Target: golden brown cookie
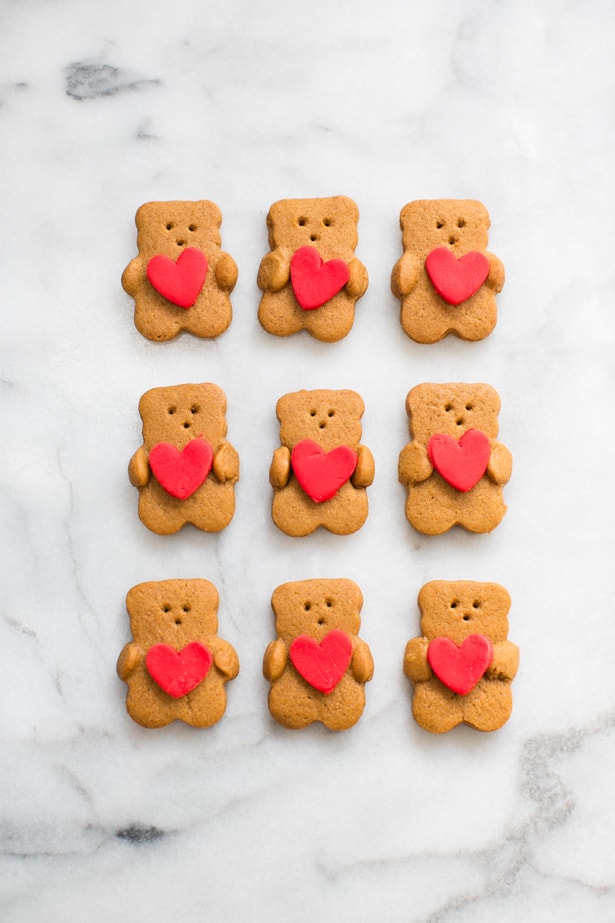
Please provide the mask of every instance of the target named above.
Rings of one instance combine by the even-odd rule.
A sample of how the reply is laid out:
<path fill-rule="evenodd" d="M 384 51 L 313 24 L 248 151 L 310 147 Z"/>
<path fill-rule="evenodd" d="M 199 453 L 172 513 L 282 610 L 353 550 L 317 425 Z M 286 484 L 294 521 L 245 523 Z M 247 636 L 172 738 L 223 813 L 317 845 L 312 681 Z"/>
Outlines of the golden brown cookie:
<path fill-rule="evenodd" d="M 497 319 L 496 295 L 504 285 L 504 269 L 501 261 L 487 250 L 490 217 L 483 204 L 473 200 L 422 200 L 410 202 L 402 210 L 400 216 L 404 253 L 393 269 L 391 280 L 392 291 L 401 301 L 401 325 L 409 337 L 420 343 L 433 343 L 452 333 L 465 340 L 476 341 L 484 338 L 493 330 Z"/>
<path fill-rule="evenodd" d="M 320 526 L 335 534 L 350 534 L 362 527 L 368 515 L 367 488 L 374 479 L 374 461 L 370 450 L 360 443 L 362 433 L 361 418 L 364 411 L 363 399 L 355 392 L 350 390 L 316 390 L 294 392 L 281 397 L 277 403 L 276 412 L 280 425 L 281 446 L 275 451 L 270 469 L 270 482 L 274 490 L 272 509 L 273 521 L 282 531 L 291 536 L 304 536 L 311 533 Z"/>
<path fill-rule="evenodd" d="M 131 717 L 139 724 L 148 728 L 164 727 L 176 719 L 196 727 L 209 727 L 221 718 L 226 708 L 225 684 L 239 673 L 239 662 L 234 647 L 217 636 L 219 594 L 213 584 L 203 579 L 173 580 L 140 583 L 128 592 L 126 601 L 133 640 L 124 646 L 117 663 L 118 676 L 128 685 L 126 708 Z"/>
<path fill-rule="evenodd" d="M 213 383 L 181 385 L 151 389 L 144 394 L 139 403 L 139 410 L 143 423 L 143 444 L 132 457 L 129 466 L 129 480 L 139 491 L 139 515 L 143 523 L 152 531 L 162 535 L 175 533 L 188 522 L 206 532 L 217 532 L 226 527 L 232 518 L 235 507 L 234 485 L 239 477 L 239 459 L 236 451 L 226 439 L 226 398 L 221 388 Z"/>
<path fill-rule="evenodd" d="M 373 676 L 373 661 L 368 645 L 358 637 L 363 599 L 359 586 L 349 579 L 313 579 L 282 584 L 273 592 L 272 605 L 275 614 L 277 638 L 269 644 L 264 655 L 263 668 L 264 676 L 271 683 L 268 702 L 271 715 L 286 728 L 299 729 L 317 720 L 333 731 L 352 727 L 362 715 L 365 705 L 365 684 Z"/>
<path fill-rule="evenodd" d="M 198 337 L 213 338 L 224 332 L 232 321 L 231 293 L 237 281 L 237 267 L 231 256 L 221 250 L 220 226 L 222 220 L 220 210 L 212 201 L 193 201 L 150 202 L 141 206 L 136 214 L 138 256 L 129 263 L 122 276 L 123 289 L 135 299 L 135 325 L 142 335 L 153 341 L 167 341 L 186 331 Z"/>
<path fill-rule="evenodd" d="M 491 386 L 484 384 L 434 384 L 424 383 L 412 388 L 405 399 L 413 440 L 402 449 L 399 459 L 399 480 L 407 488 L 406 517 L 419 532 L 430 535 L 441 534 L 457 524 L 474 533 L 488 533 L 499 524 L 507 509 L 503 500 L 503 487 L 509 480 L 512 468 L 511 452 L 496 440 L 498 429 L 499 395 Z"/>
<path fill-rule="evenodd" d="M 419 593 L 418 602 L 421 614 L 421 637 L 412 638 L 405 647 L 404 672 L 415 686 L 412 707 L 414 718 L 420 726 L 433 733 L 443 733 L 463 722 L 481 731 L 492 731 L 501 727 L 510 717 L 512 706 L 511 683 L 517 673 L 519 656 L 518 647 L 508 640 L 508 615 L 511 600 L 507 590 L 498 584 L 469 581 L 433 581 L 423 586 Z"/>
<path fill-rule="evenodd" d="M 288 336 L 304 329 L 316 339 L 327 342 L 337 341 L 347 335 L 353 325 L 356 301 L 365 293 L 368 283 L 367 270 L 354 254 L 358 239 L 357 225 L 359 214 L 356 204 L 345 196 L 336 196 L 327 198 L 282 200 L 272 205 L 267 218 L 270 251 L 261 262 L 257 282 L 263 293 L 258 312 L 259 321 L 265 330 L 277 336 Z"/>

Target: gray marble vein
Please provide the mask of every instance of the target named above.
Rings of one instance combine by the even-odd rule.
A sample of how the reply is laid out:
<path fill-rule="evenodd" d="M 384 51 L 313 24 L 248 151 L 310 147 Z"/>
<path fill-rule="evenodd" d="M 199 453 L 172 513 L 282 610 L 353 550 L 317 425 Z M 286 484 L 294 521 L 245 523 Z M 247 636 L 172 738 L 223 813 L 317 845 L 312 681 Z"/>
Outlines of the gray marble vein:
<path fill-rule="evenodd" d="M 608 0 L 575 4 L 546 0 L 403 3 L 182 0 L 177 3 L 10 0 L 1 5 L 0 104 L 2 219 L 0 223 L 0 300 L 4 321 L 0 345 L 0 501 L 2 694 L 0 698 L 0 919 L 3 923 L 137 921 L 380 921 L 384 923 L 613 922 L 615 918 L 615 692 L 612 563 L 615 355 L 613 300 L 615 13 Z M 437 738 L 420 730 L 411 717 L 411 689 L 401 670 L 405 643 L 418 632 L 417 591 L 437 578 L 496 580 L 511 592 L 510 637 L 522 651 L 512 717 L 500 732 L 483 735 L 463 727 Z M 500 436 L 515 457 L 504 522 L 491 535 L 420 536 L 406 524 L 397 457 L 407 439 L 406 392 L 422 381 L 487 381 L 501 394 Z M 196 576 L 212 579 L 220 591 L 220 633 L 234 645 L 242 663 L 222 722 L 204 732 L 180 724 L 149 732 L 130 720 L 114 665 L 130 635 L 124 596 L 139 581 Z M 377 664 L 364 716 L 352 731 L 335 735 L 319 727 L 288 733 L 269 717 L 261 656 L 275 633 L 270 594 L 282 582 L 321 576 L 354 578 L 364 593 L 362 634 Z M 235 518 L 223 533 L 155 536 L 141 525 L 126 468 L 141 439 L 137 402 L 147 388 L 193 381 L 216 381 L 228 395 L 229 438 L 242 457 Z M 398 217 L 406 201 L 442 197 L 479 197 L 491 213 L 490 247 L 507 268 L 497 327 L 486 341 L 417 346 L 404 335 L 388 279 L 401 250 Z M 259 261 L 268 248 L 265 215 L 275 199 L 350 194 L 360 207 L 358 254 L 371 279 L 350 335 L 330 348 L 301 336 L 278 341 L 257 322 Z M 287 539 L 271 523 L 268 469 L 279 434 L 274 408 L 279 395 L 301 388 L 355 388 L 365 400 L 363 439 L 376 459 L 368 522 L 356 535 Z M 138 334 L 120 273 L 136 253 L 134 211 L 147 200 L 212 198 L 223 212 L 222 239 L 239 266 L 232 327 L 217 340 L 150 343 Z"/>

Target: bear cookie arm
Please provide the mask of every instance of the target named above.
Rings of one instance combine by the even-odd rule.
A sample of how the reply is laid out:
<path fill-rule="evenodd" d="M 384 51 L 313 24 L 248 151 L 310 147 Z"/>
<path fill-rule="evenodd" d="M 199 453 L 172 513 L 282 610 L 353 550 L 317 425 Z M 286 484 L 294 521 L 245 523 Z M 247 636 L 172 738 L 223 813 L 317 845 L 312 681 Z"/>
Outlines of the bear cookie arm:
<path fill-rule="evenodd" d="M 160 342 L 171 340 L 184 331 L 201 338 L 214 338 L 223 333 L 232 322 L 232 307 L 229 295 L 235 287 L 238 273 L 236 263 L 230 255 L 221 250 L 220 226 L 222 219 L 219 208 L 211 201 L 193 201 L 147 202 L 138 209 L 135 217 L 139 255 L 128 264 L 122 275 L 122 287 L 135 301 L 134 322 L 140 333 L 149 340 Z"/>
<path fill-rule="evenodd" d="M 127 685 L 126 710 L 135 722 L 146 728 L 161 728 L 178 719 L 195 727 L 209 727 L 221 719 L 226 709 L 226 683 L 236 677 L 239 671 L 239 660 L 233 647 L 217 635 L 219 598 L 214 584 L 202 579 L 145 582 L 134 587 L 128 592 L 126 602 L 133 639 L 122 649 L 117 662 L 117 674 Z"/>
<path fill-rule="evenodd" d="M 418 599 L 421 616 L 421 637 L 411 639 L 406 646 L 403 666 L 404 672 L 413 685 L 412 713 L 417 723 L 431 733 L 444 733 L 463 723 L 482 731 L 498 730 L 509 719 L 512 709 L 511 683 L 518 671 L 519 649 L 507 638 L 510 595 L 500 584 L 469 581 L 432 581 L 421 588 Z"/>
<path fill-rule="evenodd" d="M 276 336 L 286 337 L 304 330 L 313 337 L 323 342 L 336 342 L 346 336 L 353 327 L 356 301 L 362 297 L 368 286 L 367 270 L 354 254 L 358 239 L 357 227 L 359 214 L 356 204 L 345 195 L 319 199 L 290 199 L 278 201 L 271 206 L 267 219 L 270 250 L 262 259 L 256 281 L 262 292 L 258 313 L 259 322 L 266 331 Z"/>
<path fill-rule="evenodd" d="M 372 678 L 374 666 L 369 646 L 358 636 L 363 595 L 353 580 L 341 579 L 314 579 L 283 584 L 273 592 L 272 607 L 275 614 L 277 638 L 268 645 L 263 660 L 263 675 L 270 684 L 268 703 L 271 716 L 287 729 L 299 729 L 318 721 L 331 730 L 345 730 L 355 725 L 362 715 L 365 705 L 365 684 Z"/>

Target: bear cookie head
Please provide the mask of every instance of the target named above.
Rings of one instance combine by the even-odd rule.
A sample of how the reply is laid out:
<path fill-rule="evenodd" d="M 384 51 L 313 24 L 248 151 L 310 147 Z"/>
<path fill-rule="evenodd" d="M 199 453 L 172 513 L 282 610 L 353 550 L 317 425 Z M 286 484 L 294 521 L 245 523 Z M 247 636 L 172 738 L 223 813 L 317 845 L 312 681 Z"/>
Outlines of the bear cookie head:
<path fill-rule="evenodd" d="M 190 579 L 142 583 L 132 588 L 127 595 L 127 607 L 134 641 L 145 649 L 162 642 L 169 643 L 178 650 L 196 640 L 203 640 L 216 634 L 218 629 L 217 613 L 219 602 L 218 592 L 212 583 L 203 579 Z"/>
<path fill-rule="evenodd" d="M 284 584 L 275 590 L 272 597 L 272 605 L 276 619 L 276 631 L 280 638 L 288 643 L 301 634 L 307 634 L 319 642 L 330 632 L 336 630 L 342 631 L 349 635 L 357 635 L 360 628 L 360 613 L 363 603 L 362 593 L 357 585 L 351 580 L 341 578 L 329 580 L 308 580 Z"/>
<path fill-rule="evenodd" d="M 212 201 L 202 200 L 197 202 L 172 201 L 164 202 L 149 202 L 139 207 L 136 214 L 137 240 L 139 251 L 146 260 L 161 253 L 175 260 L 184 248 L 193 247 L 206 251 L 213 245 L 218 248 L 221 243 L 220 228 L 222 220 L 220 209 Z"/>
<path fill-rule="evenodd" d="M 298 443 L 306 439 L 311 439 L 327 452 L 337 446 L 344 445 L 356 448 L 359 444 L 362 435 L 361 418 L 365 408 L 363 400 L 356 392 L 349 390 L 331 391 L 325 390 L 295 392 L 285 395 L 277 401 L 276 414 L 280 423 L 280 436 L 282 443 L 292 449 Z"/>
<path fill-rule="evenodd" d="M 227 432 L 226 413 L 226 399 L 223 391 L 217 385 L 210 383 L 164 387 L 151 389 L 142 396 L 138 407 L 143 421 L 143 436 L 145 445 L 149 448 L 158 442 L 169 442 L 181 449 L 194 438 L 205 437 L 215 450 L 224 440 Z"/>
<path fill-rule="evenodd" d="M 487 248 L 490 219 L 486 208 L 481 202 L 474 200 L 422 200 L 409 203 L 402 210 L 400 218 L 403 245 L 424 258 L 433 250 L 440 247 L 447 247 L 458 257 L 473 251 L 483 251 Z"/>
<path fill-rule="evenodd" d="M 441 433 L 458 439 L 469 430 L 479 430 L 494 440 L 498 433 L 498 415 L 501 403 L 498 393 L 491 386 L 484 384 L 456 384 L 420 384 L 409 391 L 406 401 L 406 407 L 410 420 L 411 431 L 415 440 L 420 443 L 426 444 L 434 433 Z"/>
<path fill-rule="evenodd" d="M 278 247 L 284 247 L 294 251 L 302 247 L 311 246 L 318 250 L 323 259 L 340 258 L 349 261 L 353 258 L 358 241 L 358 232 L 357 227 L 359 216 L 358 208 L 352 200 L 343 196 L 315 199 L 289 199 L 278 202 L 271 206 L 267 218 L 270 246 L 272 250 Z"/>
<path fill-rule="evenodd" d="M 421 613 L 421 630 L 426 639 L 431 639 L 443 636 L 448 638 L 459 646 L 471 635 L 483 635 L 489 637 L 493 643 L 506 641 L 508 633 L 508 614 L 511 604 L 510 595 L 504 587 L 495 583 L 480 583 L 472 581 L 432 581 L 421 588 L 418 598 L 418 602 Z"/>

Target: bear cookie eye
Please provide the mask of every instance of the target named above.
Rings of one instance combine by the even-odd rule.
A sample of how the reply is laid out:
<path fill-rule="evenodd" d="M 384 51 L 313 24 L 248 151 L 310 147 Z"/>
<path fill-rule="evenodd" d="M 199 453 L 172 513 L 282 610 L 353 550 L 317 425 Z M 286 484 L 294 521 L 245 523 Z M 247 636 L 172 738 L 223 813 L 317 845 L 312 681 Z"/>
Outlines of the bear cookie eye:
<path fill-rule="evenodd" d="M 443 228 L 445 224 L 445 222 L 441 220 L 437 220 L 436 223 L 436 228 L 439 229 Z"/>

